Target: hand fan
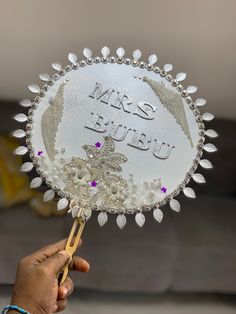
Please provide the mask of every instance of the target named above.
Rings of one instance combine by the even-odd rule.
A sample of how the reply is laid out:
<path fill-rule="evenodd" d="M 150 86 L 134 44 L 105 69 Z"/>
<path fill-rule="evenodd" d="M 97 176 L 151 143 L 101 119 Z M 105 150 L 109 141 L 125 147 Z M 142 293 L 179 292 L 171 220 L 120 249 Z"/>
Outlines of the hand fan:
<path fill-rule="evenodd" d="M 38 188 L 44 180 L 49 188 L 44 195 L 44 201 L 52 200 L 57 194 L 60 198 L 57 204 L 58 211 L 67 208 L 75 220 L 68 241 L 66 248 L 72 258 L 84 226 L 93 211 L 98 211 L 98 223 L 102 226 L 108 221 L 108 213 L 116 214 L 116 222 L 121 230 L 126 224 L 126 214 L 134 214 L 136 223 L 141 227 L 145 224 L 145 212 L 152 210 L 155 219 L 160 223 L 163 217 L 162 206 L 168 203 L 172 210 L 180 212 L 180 204 L 176 197 L 181 191 L 189 198 L 195 198 L 195 191 L 187 185 L 191 179 L 198 183 L 204 183 L 206 179 L 199 173 L 194 173 L 199 165 L 204 168 L 213 168 L 209 160 L 202 158 L 203 150 L 209 153 L 216 151 L 215 144 L 205 143 L 205 139 L 217 137 L 217 133 L 211 129 L 205 130 L 204 121 L 210 121 L 215 117 L 207 112 L 201 114 L 199 108 L 205 105 L 206 100 L 202 98 L 193 99 L 192 94 L 197 91 L 197 87 L 192 85 L 184 88 L 181 82 L 186 78 L 186 73 L 178 73 L 175 77 L 171 74 L 172 64 L 165 64 L 162 70 L 156 65 L 157 59 L 155 54 L 151 55 L 147 62 L 141 61 L 141 50 L 134 50 L 132 59 L 126 58 L 124 48 L 118 48 L 115 56 L 111 56 L 108 46 L 101 49 L 102 56 L 93 57 L 90 49 L 84 48 L 83 53 L 85 58 L 79 61 L 75 53 L 69 53 L 68 57 L 70 64 L 64 67 L 57 63 L 53 63 L 54 74 L 39 74 L 40 79 L 44 82 L 42 88 L 35 84 L 29 84 L 28 89 L 37 96 L 32 100 L 24 100 L 19 103 L 25 108 L 29 108 L 28 115 L 20 113 L 15 116 L 15 120 L 20 123 L 26 123 L 26 128 L 14 131 L 13 135 L 18 138 L 26 137 L 26 146 L 19 146 L 15 152 L 18 156 L 29 153 L 32 161 L 23 164 L 21 170 L 27 173 L 35 167 L 38 174 L 31 182 L 31 188 Z M 65 280 L 69 269 L 66 265 L 61 283 Z"/>

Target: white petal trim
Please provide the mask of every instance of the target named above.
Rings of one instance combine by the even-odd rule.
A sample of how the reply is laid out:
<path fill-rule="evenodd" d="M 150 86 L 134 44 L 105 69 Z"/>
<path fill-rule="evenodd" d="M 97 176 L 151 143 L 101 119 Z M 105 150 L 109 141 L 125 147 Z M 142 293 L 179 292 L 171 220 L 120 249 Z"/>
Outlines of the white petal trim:
<path fill-rule="evenodd" d="M 108 216 L 106 212 L 100 212 L 97 218 L 99 226 L 101 227 L 105 225 L 108 220 Z"/>
<path fill-rule="evenodd" d="M 161 223 L 163 219 L 163 212 L 158 208 L 157 208 L 153 210 L 153 216 L 155 220 L 159 223 Z"/>
<path fill-rule="evenodd" d="M 127 221 L 126 216 L 123 214 L 119 214 L 116 219 L 116 222 L 117 224 L 120 229 L 124 228 L 125 224 L 126 226 Z"/>
<path fill-rule="evenodd" d="M 143 226 L 145 222 L 145 217 L 143 213 L 142 212 L 138 212 L 135 216 L 135 220 L 137 224 L 139 227 L 143 227 Z"/>

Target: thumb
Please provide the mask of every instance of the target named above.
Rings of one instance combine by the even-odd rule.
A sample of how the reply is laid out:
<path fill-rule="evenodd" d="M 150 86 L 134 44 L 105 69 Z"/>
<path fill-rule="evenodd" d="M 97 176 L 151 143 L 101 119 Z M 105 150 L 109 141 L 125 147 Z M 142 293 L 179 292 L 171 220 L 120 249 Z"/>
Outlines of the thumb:
<path fill-rule="evenodd" d="M 64 266 L 68 263 L 70 259 L 70 255 L 64 250 L 62 250 L 57 253 L 57 254 L 51 256 L 41 263 L 43 267 L 44 265 L 51 273 L 55 274 L 55 275 L 61 271 Z"/>

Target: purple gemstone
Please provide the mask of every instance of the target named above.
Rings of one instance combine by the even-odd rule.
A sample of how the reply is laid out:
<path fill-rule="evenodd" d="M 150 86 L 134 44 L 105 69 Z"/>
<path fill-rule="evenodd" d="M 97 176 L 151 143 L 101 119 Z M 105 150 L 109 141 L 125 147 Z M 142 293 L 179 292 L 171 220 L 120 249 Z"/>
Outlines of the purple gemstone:
<path fill-rule="evenodd" d="M 161 189 L 162 192 L 165 193 L 167 192 L 167 188 L 163 186 Z"/>
<path fill-rule="evenodd" d="M 41 151 L 38 151 L 37 154 L 39 156 L 41 156 L 43 153 L 42 149 Z"/>
<path fill-rule="evenodd" d="M 91 181 L 90 183 L 91 187 L 96 187 L 97 186 L 97 182 L 95 181 Z"/>
<path fill-rule="evenodd" d="M 102 144 L 100 142 L 96 142 L 95 144 L 96 148 L 100 148 Z"/>

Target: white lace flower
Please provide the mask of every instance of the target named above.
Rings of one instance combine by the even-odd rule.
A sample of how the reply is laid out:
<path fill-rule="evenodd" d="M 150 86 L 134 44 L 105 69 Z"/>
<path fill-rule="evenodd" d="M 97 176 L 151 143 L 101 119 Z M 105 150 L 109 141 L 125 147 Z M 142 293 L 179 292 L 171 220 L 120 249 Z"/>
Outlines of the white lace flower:
<path fill-rule="evenodd" d="M 73 182 L 76 184 L 83 185 L 87 185 L 91 178 L 90 174 L 87 168 L 86 167 L 79 169 L 75 168 L 71 168 L 70 174 L 71 174 Z"/>

